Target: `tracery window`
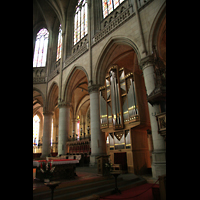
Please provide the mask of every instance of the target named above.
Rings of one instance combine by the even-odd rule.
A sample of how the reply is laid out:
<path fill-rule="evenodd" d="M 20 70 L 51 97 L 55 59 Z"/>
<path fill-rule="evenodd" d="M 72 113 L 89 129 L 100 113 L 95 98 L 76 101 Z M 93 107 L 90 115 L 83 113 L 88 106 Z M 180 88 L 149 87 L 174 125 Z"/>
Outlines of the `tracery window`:
<path fill-rule="evenodd" d="M 57 56 L 56 61 L 57 61 L 61 58 L 62 44 L 62 32 L 61 25 L 60 23 L 59 30 L 58 39 L 57 52 Z"/>
<path fill-rule="evenodd" d="M 77 140 L 79 140 L 80 136 L 80 118 L 78 114 L 77 118 L 78 122 L 77 120 Z"/>
<path fill-rule="evenodd" d="M 78 6 L 77 4 L 74 18 L 74 45 L 88 33 L 87 20 L 87 1 L 85 0 L 78 0 Z"/>
<path fill-rule="evenodd" d="M 51 146 L 52 146 L 54 141 L 53 140 L 53 120 L 52 118 L 51 131 Z"/>
<path fill-rule="evenodd" d="M 45 28 L 44 28 L 40 30 L 37 34 L 35 45 L 34 56 L 33 63 L 33 67 L 45 67 L 46 65 L 47 49 L 48 45 L 49 33 L 47 29 Z"/>
<path fill-rule="evenodd" d="M 103 16 L 104 18 L 108 15 L 116 8 L 125 0 L 102 0 L 103 12 Z"/>
<path fill-rule="evenodd" d="M 39 130 L 40 124 L 40 120 L 37 114 L 33 117 L 33 145 L 38 145 Z"/>

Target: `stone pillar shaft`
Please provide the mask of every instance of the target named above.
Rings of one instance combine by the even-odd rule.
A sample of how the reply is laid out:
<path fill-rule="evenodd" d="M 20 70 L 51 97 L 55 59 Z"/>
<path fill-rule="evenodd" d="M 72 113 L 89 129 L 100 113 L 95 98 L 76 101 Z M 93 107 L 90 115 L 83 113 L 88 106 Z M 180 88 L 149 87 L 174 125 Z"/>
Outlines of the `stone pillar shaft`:
<path fill-rule="evenodd" d="M 106 155 L 105 137 L 100 128 L 100 122 L 99 103 L 99 94 L 98 92 L 99 86 L 95 85 L 95 86 L 93 85 L 89 87 L 88 88 L 90 95 L 90 119 L 91 143 L 91 151 L 90 162 L 90 166 L 95 166 L 97 162 L 96 159 L 96 157 L 102 155 Z"/>
<path fill-rule="evenodd" d="M 42 158 L 48 156 L 51 152 L 50 153 L 51 149 L 51 131 L 52 117 L 53 113 L 51 112 L 45 112 L 43 113 L 44 117 L 44 121 L 43 136 L 42 152 L 41 158 L 42 156 Z"/>
<path fill-rule="evenodd" d="M 61 155 L 66 154 L 66 147 L 67 137 L 69 133 L 70 119 L 70 108 L 69 104 L 63 104 L 63 103 L 58 105 L 59 109 L 59 124 L 58 147 L 58 157 L 61 153 Z"/>
<path fill-rule="evenodd" d="M 152 106 L 149 102 L 148 104 L 149 111 L 151 126 L 152 137 L 153 143 L 152 162 L 152 174 L 154 178 L 158 178 L 158 176 L 166 174 L 166 151 L 164 138 L 158 133 L 158 124 L 155 115 L 160 113 L 160 110 L 159 105 L 155 104 Z M 148 95 L 153 91 L 155 87 L 154 70 L 154 64 L 152 55 L 147 57 L 142 60 L 143 65 L 142 68 L 146 90 Z"/>

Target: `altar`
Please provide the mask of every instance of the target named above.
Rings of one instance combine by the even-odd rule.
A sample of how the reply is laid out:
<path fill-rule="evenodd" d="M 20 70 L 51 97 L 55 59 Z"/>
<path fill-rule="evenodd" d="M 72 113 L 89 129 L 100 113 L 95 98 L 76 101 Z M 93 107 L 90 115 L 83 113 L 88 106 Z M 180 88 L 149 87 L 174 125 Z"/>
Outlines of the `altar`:
<path fill-rule="evenodd" d="M 42 160 L 33 160 L 33 168 L 36 168 L 36 173 L 35 178 L 40 180 L 43 181 L 44 177 L 44 175 L 40 169 L 41 167 L 41 163 L 51 163 L 52 167 L 56 167 L 55 168 L 52 173 L 52 180 L 56 180 L 65 179 L 74 178 L 74 177 L 76 174 L 76 164 L 79 163 L 79 160 L 75 159 L 62 159 L 54 158 L 54 159 Z"/>

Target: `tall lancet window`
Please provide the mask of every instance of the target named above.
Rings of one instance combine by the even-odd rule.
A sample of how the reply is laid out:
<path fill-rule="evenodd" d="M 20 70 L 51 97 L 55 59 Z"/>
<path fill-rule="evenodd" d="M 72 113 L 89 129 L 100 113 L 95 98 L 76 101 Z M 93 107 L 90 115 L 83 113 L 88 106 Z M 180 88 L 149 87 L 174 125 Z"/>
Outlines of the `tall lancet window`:
<path fill-rule="evenodd" d="M 74 18 L 74 45 L 80 40 L 88 33 L 87 20 L 87 1 L 85 0 L 78 0 L 78 6 L 77 4 Z"/>
<path fill-rule="evenodd" d="M 58 39 L 57 52 L 57 56 L 56 61 L 57 61 L 61 58 L 62 44 L 62 32 L 61 25 L 60 23 L 59 30 Z"/>
<path fill-rule="evenodd" d="M 53 120 L 52 118 L 51 131 L 51 146 L 53 146 L 53 142 L 56 142 L 54 141 L 53 140 Z"/>
<path fill-rule="evenodd" d="M 40 124 L 40 120 L 37 114 L 33 117 L 33 143 L 34 145 L 38 145 L 39 131 Z"/>
<path fill-rule="evenodd" d="M 40 30 L 37 34 L 35 45 L 34 55 L 33 62 L 33 67 L 45 67 L 46 65 L 47 49 L 48 45 L 49 33 L 47 29 L 45 28 L 44 28 Z"/>
<path fill-rule="evenodd" d="M 104 18 L 108 15 L 116 8 L 125 0 L 102 0 L 103 12 L 103 16 Z"/>

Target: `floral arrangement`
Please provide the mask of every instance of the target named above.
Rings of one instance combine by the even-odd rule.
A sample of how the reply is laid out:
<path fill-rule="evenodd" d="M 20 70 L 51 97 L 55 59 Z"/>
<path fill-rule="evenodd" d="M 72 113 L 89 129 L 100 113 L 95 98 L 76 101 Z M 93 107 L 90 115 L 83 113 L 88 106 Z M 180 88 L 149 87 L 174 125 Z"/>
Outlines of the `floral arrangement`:
<path fill-rule="evenodd" d="M 49 181 L 52 177 L 53 172 L 55 168 L 55 167 L 56 166 L 52 167 L 53 163 L 53 161 L 44 161 L 46 162 L 41 162 L 40 165 L 40 171 L 44 174 L 43 178 L 45 179 L 49 179 Z"/>
<path fill-rule="evenodd" d="M 104 175 L 110 175 L 110 173 L 112 170 L 112 164 L 109 162 L 105 163 L 104 167 L 105 165 Z"/>
<path fill-rule="evenodd" d="M 111 170 L 112 164 L 113 163 L 107 162 L 109 163 L 105 163 L 105 167 L 108 168 L 110 168 Z"/>

